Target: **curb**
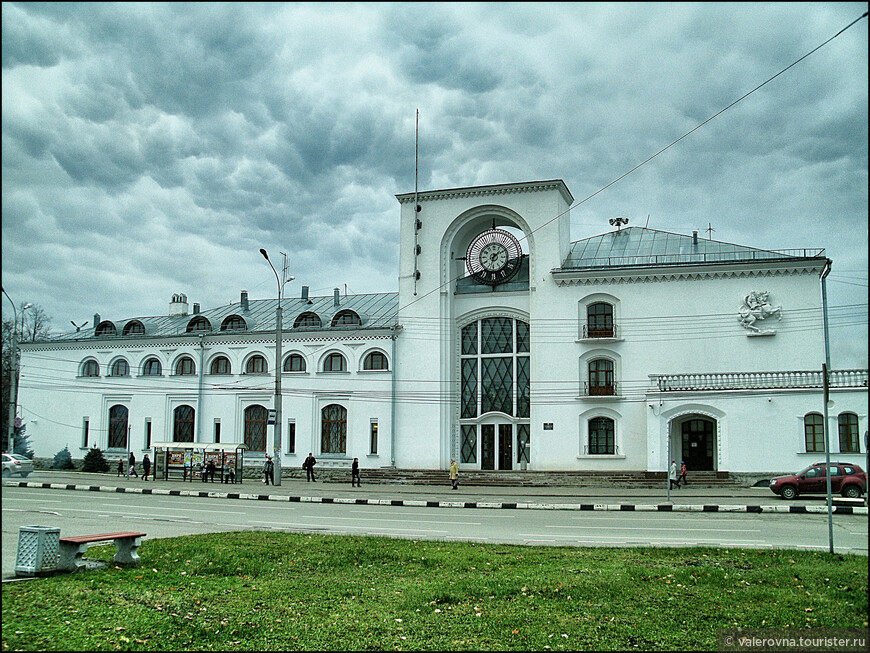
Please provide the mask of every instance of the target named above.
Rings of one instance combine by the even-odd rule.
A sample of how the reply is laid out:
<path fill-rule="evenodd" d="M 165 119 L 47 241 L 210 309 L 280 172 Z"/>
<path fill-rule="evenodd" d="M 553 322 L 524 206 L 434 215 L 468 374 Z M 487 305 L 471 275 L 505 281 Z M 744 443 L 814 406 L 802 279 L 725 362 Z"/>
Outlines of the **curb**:
<path fill-rule="evenodd" d="M 3 481 L 3 487 L 26 487 L 49 489 L 196 497 L 265 501 L 368 505 L 408 507 L 492 509 L 562 510 L 587 511 L 668 512 L 725 512 L 730 513 L 827 514 L 827 506 L 763 505 L 684 504 L 567 503 L 452 501 L 373 499 L 342 497 L 312 497 L 229 492 L 161 489 L 157 488 L 139 488 L 93 485 L 46 483 L 22 481 Z M 833 506 L 832 513 L 847 515 L 868 515 L 868 507 Z"/>

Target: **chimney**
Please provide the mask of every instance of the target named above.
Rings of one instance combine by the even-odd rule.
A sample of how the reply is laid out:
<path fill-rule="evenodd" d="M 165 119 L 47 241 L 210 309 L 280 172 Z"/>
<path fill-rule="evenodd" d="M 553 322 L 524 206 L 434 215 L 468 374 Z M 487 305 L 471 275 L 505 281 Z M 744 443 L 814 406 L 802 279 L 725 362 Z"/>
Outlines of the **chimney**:
<path fill-rule="evenodd" d="M 339 288 L 335 288 L 334 291 L 334 306 L 339 306 L 340 304 L 340 292 Z"/>
<path fill-rule="evenodd" d="M 698 245 L 698 231 L 696 230 L 694 231 L 693 232 L 693 245 L 696 246 Z"/>
<path fill-rule="evenodd" d="M 248 298 L 248 294 L 247 290 L 242 290 L 241 295 L 240 302 L 242 311 L 248 311 L 249 309 Z"/>
<path fill-rule="evenodd" d="M 169 315 L 171 317 L 187 315 L 188 309 L 187 296 L 181 293 L 173 294 L 171 304 L 170 302 Z"/>
<path fill-rule="evenodd" d="M 302 288 L 301 293 L 302 291 L 301 299 L 306 301 L 307 302 L 309 298 L 309 286 L 305 285 Z"/>
<path fill-rule="evenodd" d="M 101 317 L 99 313 L 94 313 L 93 323 L 95 330 L 99 325 L 101 321 Z"/>
<path fill-rule="evenodd" d="M 200 303 L 193 303 L 193 314 L 196 315 L 200 313 Z"/>

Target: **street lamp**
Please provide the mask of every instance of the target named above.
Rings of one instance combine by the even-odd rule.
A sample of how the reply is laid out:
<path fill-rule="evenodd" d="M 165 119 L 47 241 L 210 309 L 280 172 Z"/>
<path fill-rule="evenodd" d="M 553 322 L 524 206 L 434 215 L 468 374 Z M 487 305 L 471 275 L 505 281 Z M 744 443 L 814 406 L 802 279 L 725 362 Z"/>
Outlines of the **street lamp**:
<path fill-rule="evenodd" d="M 17 388 L 18 366 L 17 315 L 15 304 L 4 289 L 0 288 L 12 305 L 14 316 L 11 338 L 11 343 L 10 386 L 9 409 L 8 434 L 7 445 L 12 453 L 15 451 L 15 444 L 14 440 L 15 428 L 14 424 L 17 413 Z M 22 308 L 22 313 L 33 305 L 27 302 Z M 23 314 L 22 316 L 22 330 L 23 328 Z"/>
<path fill-rule="evenodd" d="M 281 364 L 282 352 L 282 334 L 283 316 L 281 304 L 284 284 L 296 278 L 291 276 L 282 282 L 269 258 L 268 253 L 264 248 L 260 248 L 260 252 L 269 264 L 276 278 L 278 289 L 278 302 L 276 312 L 276 351 L 275 374 L 275 395 L 274 399 L 275 417 L 273 451 L 275 459 L 274 485 L 281 486 L 281 473 L 282 463 L 281 459 L 282 445 L 281 435 L 282 431 L 282 401 L 281 382 L 282 368 Z M 283 277 L 286 267 L 282 272 Z"/>

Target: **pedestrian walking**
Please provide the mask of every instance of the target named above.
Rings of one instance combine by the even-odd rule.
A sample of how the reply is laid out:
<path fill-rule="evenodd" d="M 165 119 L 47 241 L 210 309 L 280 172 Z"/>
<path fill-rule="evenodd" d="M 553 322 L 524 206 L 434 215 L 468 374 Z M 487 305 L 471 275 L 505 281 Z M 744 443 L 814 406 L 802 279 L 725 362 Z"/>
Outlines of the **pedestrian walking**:
<path fill-rule="evenodd" d="M 124 466 L 123 459 L 119 457 L 117 469 L 117 476 L 119 477 L 124 474 Z"/>
<path fill-rule="evenodd" d="M 274 464 L 270 456 L 267 454 L 263 470 L 264 476 L 263 482 L 268 485 L 269 484 L 274 485 Z"/>
<path fill-rule="evenodd" d="M 149 457 L 148 453 L 146 453 L 143 458 L 142 464 L 143 468 L 143 480 L 147 481 L 151 470 L 151 461 Z"/>
<path fill-rule="evenodd" d="M 352 488 L 355 484 L 359 488 L 361 485 L 360 481 L 359 462 L 358 458 L 354 458 L 352 465 Z"/>
<path fill-rule="evenodd" d="M 316 482 L 314 471 L 314 467 L 316 464 L 316 460 L 310 451 L 303 464 L 303 469 L 305 469 L 307 473 L 307 482 Z"/>
<path fill-rule="evenodd" d="M 680 486 L 677 480 L 677 468 L 676 461 L 672 459 L 669 471 L 669 489 L 673 489 L 675 485 L 678 489 Z"/>
<path fill-rule="evenodd" d="M 682 460 L 680 470 L 680 474 L 678 480 L 678 487 L 681 485 L 687 485 L 687 468 L 686 463 Z"/>
<path fill-rule="evenodd" d="M 449 470 L 449 477 L 451 481 L 452 485 L 452 489 L 457 490 L 459 482 L 458 480 L 459 470 L 457 462 L 452 458 Z"/>

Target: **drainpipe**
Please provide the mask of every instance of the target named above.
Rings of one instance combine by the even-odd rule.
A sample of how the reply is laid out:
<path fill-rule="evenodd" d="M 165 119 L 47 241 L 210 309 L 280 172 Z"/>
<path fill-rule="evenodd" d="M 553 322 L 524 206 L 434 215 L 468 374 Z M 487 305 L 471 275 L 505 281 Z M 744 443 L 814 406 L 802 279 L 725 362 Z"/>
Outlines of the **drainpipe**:
<path fill-rule="evenodd" d="M 396 364 L 397 360 L 396 355 L 396 325 L 391 327 L 392 353 L 391 352 L 392 361 L 391 392 L 391 408 L 390 437 L 391 443 L 390 447 L 391 453 L 391 467 L 395 468 L 395 442 L 396 430 L 395 426 L 396 406 Z"/>
<path fill-rule="evenodd" d="M 203 380 L 204 338 L 204 334 L 199 334 L 200 357 L 199 366 L 198 385 L 197 406 L 196 425 L 195 442 L 201 442 L 202 399 L 203 385 Z"/>

